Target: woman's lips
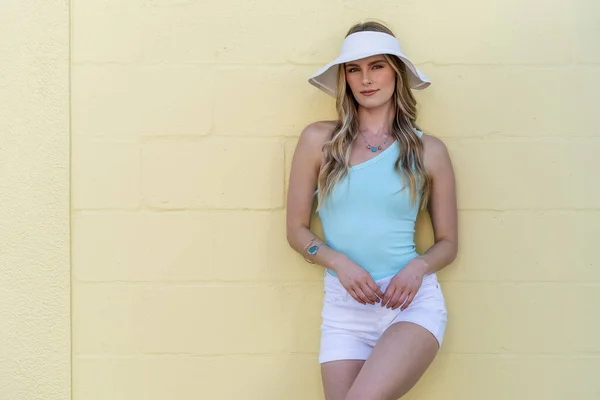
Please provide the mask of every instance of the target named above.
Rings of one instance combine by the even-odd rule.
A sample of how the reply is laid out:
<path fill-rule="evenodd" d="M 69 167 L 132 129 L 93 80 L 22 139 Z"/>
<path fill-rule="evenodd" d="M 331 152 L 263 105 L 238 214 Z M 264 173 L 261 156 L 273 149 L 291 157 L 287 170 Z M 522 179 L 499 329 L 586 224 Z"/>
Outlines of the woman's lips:
<path fill-rule="evenodd" d="M 368 96 L 372 95 L 378 91 L 379 90 L 371 90 L 369 91 L 361 91 L 361 94 L 365 95 L 363 96 Z"/>

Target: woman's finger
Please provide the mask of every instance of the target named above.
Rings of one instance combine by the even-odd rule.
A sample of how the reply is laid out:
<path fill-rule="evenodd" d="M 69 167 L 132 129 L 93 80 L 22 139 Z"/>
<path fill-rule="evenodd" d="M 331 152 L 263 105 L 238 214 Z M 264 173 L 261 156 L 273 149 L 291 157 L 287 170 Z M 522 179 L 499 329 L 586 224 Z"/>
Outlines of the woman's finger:
<path fill-rule="evenodd" d="M 400 298 L 403 294 L 404 289 L 402 288 L 396 288 L 392 297 L 389 302 L 387 307 L 391 309 L 394 309 L 398 303 L 398 302 Z"/>
<path fill-rule="evenodd" d="M 394 310 L 402 306 L 408 297 L 410 293 L 408 289 L 404 289 L 406 290 L 403 290 L 402 294 L 393 308 Z"/>
<path fill-rule="evenodd" d="M 367 283 L 369 287 L 372 291 L 377 297 L 376 302 L 378 302 L 383 298 L 384 294 L 374 280 L 371 280 L 367 282 Z"/>
<path fill-rule="evenodd" d="M 368 295 L 363 291 L 361 287 L 357 287 L 356 286 L 355 291 L 361 300 L 366 304 L 366 303 L 373 304 L 374 302 L 374 301 L 370 299 Z"/>
<path fill-rule="evenodd" d="M 371 285 L 369 281 L 363 285 L 362 290 L 365 295 L 371 300 L 372 304 L 376 303 L 380 300 L 379 299 L 377 295 Z"/>
<path fill-rule="evenodd" d="M 354 289 L 350 289 L 348 292 L 352 297 L 353 299 L 362 304 L 364 303 L 359 297 L 355 291 Z"/>
<path fill-rule="evenodd" d="M 387 305 L 392 298 L 395 292 L 395 287 L 391 286 L 387 286 L 389 287 L 387 288 L 382 299 L 381 306 L 383 307 Z"/>
<path fill-rule="evenodd" d="M 414 298 L 414 294 L 415 293 L 411 292 L 404 303 L 404 304 L 401 305 L 401 311 L 402 311 L 406 310 L 411 303 Z"/>
<path fill-rule="evenodd" d="M 359 303 L 366 304 L 370 302 L 370 301 L 360 289 L 358 286 L 354 288 L 354 293 L 356 293 L 356 296 Z"/>

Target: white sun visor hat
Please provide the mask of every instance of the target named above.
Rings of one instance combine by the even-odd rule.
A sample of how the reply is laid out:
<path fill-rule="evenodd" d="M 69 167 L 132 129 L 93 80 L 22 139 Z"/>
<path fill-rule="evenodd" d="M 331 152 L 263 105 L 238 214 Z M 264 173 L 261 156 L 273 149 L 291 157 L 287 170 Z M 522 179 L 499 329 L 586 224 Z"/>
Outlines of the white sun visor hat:
<path fill-rule="evenodd" d="M 415 67 L 402 51 L 399 42 L 395 37 L 383 32 L 365 31 L 354 33 L 346 37 L 343 43 L 339 56 L 334 60 L 323 67 L 309 78 L 309 83 L 324 91 L 328 94 L 334 97 L 336 96 L 337 76 L 339 65 L 348 62 L 368 57 L 379 54 L 388 54 L 397 56 L 407 66 L 408 84 L 413 89 L 425 89 L 431 84 L 425 75 Z"/>

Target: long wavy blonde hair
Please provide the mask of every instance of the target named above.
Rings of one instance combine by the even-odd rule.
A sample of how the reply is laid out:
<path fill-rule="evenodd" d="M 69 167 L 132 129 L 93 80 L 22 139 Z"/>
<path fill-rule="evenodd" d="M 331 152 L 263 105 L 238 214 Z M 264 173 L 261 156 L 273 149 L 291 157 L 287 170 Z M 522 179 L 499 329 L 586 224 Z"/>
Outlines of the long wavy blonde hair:
<path fill-rule="evenodd" d="M 394 55 L 383 55 L 396 72 L 396 83 L 393 95 L 394 118 L 390 134 L 398 143 L 401 152 L 395 163 L 395 168 L 404 182 L 408 184 L 411 202 L 415 205 L 420 194 L 420 209 L 426 208 L 430 192 L 431 180 L 423 165 L 423 145 L 421 140 L 414 129 L 420 129 L 415 122 L 417 115 L 416 107 L 417 103 L 408 85 L 406 68 L 404 63 Z M 318 209 L 322 206 L 324 201 L 331 193 L 335 185 L 348 173 L 351 145 L 359 133 L 358 105 L 347 83 L 345 76 L 345 69 L 339 66 L 336 102 L 338 121 L 331 139 L 324 146 L 324 162 L 319 171 L 317 195 L 318 201 Z M 353 25 L 345 36 L 362 31 L 376 31 L 394 35 L 389 28 L 377 21 L 367 21 Z"/>

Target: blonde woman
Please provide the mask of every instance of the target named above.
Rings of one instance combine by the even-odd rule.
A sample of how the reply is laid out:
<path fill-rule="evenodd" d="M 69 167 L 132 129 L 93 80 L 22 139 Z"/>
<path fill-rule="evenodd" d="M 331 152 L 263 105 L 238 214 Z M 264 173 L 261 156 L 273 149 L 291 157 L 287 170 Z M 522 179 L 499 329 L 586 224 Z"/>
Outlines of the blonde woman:
<path fill-rule="evenodd" d="M 445 301 L 436 273 L 453 261 L 457 253 L 457 211 L 453 168 L 445 145 L 438 139 L 422 132 L 416 123 L 416 102 L 411 90 L 427 88 L 431 83 L 403 53 L 393 33 L 383 24 L 370 21 L 353 26 L 346 35 L 339 57 L 319 70 L 309 79 L 310 83 L 336 98 L 338 120 L 311 123 L 302 132 L 292 160 L 287 203 L 287 236 L 289 244 L 308 261 L 324 267 L 324 293 L 319 360 L 326 400 L 368 400 L 397 399 L 409 391 L 420 378 L 434 359 L 442 343 L 447 320 Z M 430 212 L 436 242 L 423 254 L 415 252 L 414 230 L 417 213 L 426 209 Z M 309 229 L 314 197 L 325 237 L 323 241 Z"/>

